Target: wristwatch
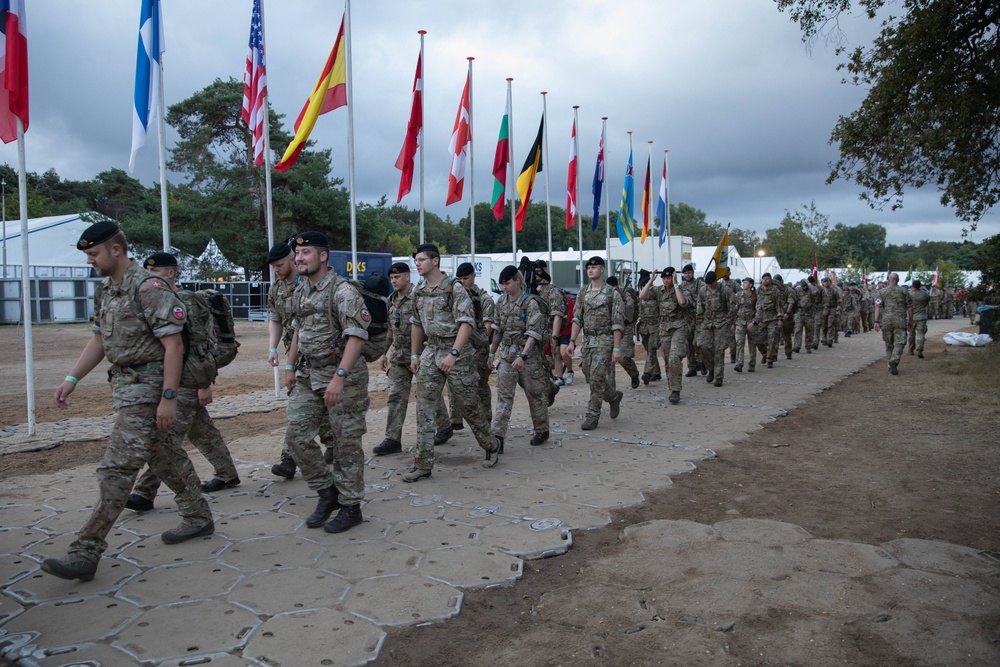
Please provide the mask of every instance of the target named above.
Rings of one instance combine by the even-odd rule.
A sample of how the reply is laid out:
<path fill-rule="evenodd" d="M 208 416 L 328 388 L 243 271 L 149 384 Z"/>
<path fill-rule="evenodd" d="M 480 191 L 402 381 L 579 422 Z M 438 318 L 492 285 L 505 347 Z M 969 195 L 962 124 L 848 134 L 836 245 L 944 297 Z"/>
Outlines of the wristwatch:
<path fill-rule="evenodd" d="M 346 376 L 346 372 L 345 369 L 341 368 L 337 368 L 336 373 L 337 376 L 342 378 Z"/>
<path fill-rule="evenodd" d="M 456 348 L 452 348 L 450 351 L 450 354 L 455 357 L 458 357 L 460 353 L 459 352 Z"/>
<path fill-rule="evenodd" d="M 177 395 L 176 391 L 170 388 L 163 390 L 162 395 L 163 398 L 168 400 L 175 399 Z"/>
<path fill-rule="evenodd" d="M 528 357 L 528 355 L 524 353 L 522 353 L 518 356 L 523 360 L 526 361 Z"/>

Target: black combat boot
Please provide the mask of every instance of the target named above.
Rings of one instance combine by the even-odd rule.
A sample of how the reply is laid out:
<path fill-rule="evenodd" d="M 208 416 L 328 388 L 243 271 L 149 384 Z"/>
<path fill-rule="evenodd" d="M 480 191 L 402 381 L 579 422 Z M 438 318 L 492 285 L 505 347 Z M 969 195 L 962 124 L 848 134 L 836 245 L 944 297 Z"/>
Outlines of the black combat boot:
<path fill-rule="evenodd" d="M 324 526 L 324 530 L 329 533 L 339 533 L 344 532 L 355 526 L 360 525 L 363 521 L 361 509 L 359 504 L 342 507 L 335 518 Z"/>
<path fill-rule="evenodd" d="M 319 491 L 319 497 L 315 511 L 306 520 L 307 527 L 312 528 L 318 528 L 327 522 L 334 509 L 340 508 L 339 497 L 339 493 L 334 484 L 329 487 Z"/>

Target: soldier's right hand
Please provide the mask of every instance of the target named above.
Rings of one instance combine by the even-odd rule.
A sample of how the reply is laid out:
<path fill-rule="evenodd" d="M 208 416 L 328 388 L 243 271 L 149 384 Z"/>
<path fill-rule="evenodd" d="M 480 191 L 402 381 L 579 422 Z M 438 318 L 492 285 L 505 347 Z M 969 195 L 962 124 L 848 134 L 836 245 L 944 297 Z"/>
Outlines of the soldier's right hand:
<path fill-rule="evenodd" d="M 383 355 L 379 357 L 378 361 L 379 363 L 379 367 L 382 372 L 386 372 L 388 368 L 388 362 L 387 355 L 383 354 Z"/>
<path fill-rule="evenodd" d="M 292 390 L 296 382 L 296 376 L 294 370 L 290 371 L 285 370 L 285 384 L 286 388 L 290 391 Z"/>
<path fill-rule="evenodd" d="M 167 399 L 163 398 L 160 402 L 157 408 L 156 413 L 157 428 L 160 430 L 169 430 L 176 422 L 176 412 L 177 404 L 175 399 Z"/>
<path fill-rule="evenodd" d="M 67 398 L 75 390 L 76 386 L 71 382 L 67 380 L 62 383 L 56 390 L 54 394 L 54 401 L 57 408 L 62 409 L 67 409 L 68 405 Z"/>
<path fill-rule="evenodd" d="M 411 372 L 415 374 L 418 370 L 420 366 L 420 361 L 419 357 L 415 359 L 411 359 L 410 366 Z"/>

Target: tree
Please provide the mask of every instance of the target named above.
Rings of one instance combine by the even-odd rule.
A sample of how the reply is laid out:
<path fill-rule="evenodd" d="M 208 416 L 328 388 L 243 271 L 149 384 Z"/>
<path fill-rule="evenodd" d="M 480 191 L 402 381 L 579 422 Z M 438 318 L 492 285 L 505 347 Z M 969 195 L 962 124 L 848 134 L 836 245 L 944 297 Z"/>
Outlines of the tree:
<path fill-rule="evenodd" d="M 804 232 L 801 221 L 797 219 L 790 213 L 786 212 L 778 227 L 767 230 L 762 244 L 768 253 L 776 257 L 781 265 L 788 267 L 794 267 L 803 268 L 812 266 L 814 245 L 812 239 Z"/>
<path fill-rule="evenodd" d="M 829 242 L 833 256 L 830 265 L 845 266 L 849 263 L 859 263 L 872 267 L 885 267 L 887 258 L 886 243 L 886 231 L 883 226 L 871 223 L 865 223 L 853 226 L 847 226 L 842 223 L 837 223 L 829 232 Z"/>
<path fill-rule="evenodd" d="M 904 190 L 934 184 L 940 189 L 942 205 L 953 207 L 959 219 L 969 223 L 971 230 L 1000 197 L 1000 65 L 1000 5 L 994 0 L 904 0 L 901 7 L 893 6 L 889 16 L 882 11 L 897 3 L 881 0 L 776 0 L 779 11 L 788 11 L 792 20 L 800 25 L 805 42 L 822 35 L 838 41 L 837 55 L 846 53 L 837 20 L 852 11 L 852 6 L 873 20 L 882 15 L 879 35 L 870 47 L 856 47 L 838 69 L 846 69 L 849 81 L 868 90 L 860 107 L 849 115 L 839 117 L 830 139 L 840 145 L 840 156 L 827 180 L 851 179 L 863 188 L 861 199 L 878 209 L 890 204 L 893 210 L 902 206 Z"/>

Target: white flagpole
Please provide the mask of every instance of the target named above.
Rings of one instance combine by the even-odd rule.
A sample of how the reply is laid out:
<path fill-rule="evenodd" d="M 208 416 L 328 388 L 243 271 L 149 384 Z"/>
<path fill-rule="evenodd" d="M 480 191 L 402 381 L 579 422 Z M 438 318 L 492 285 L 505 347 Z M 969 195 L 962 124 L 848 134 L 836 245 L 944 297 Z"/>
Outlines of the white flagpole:
<path fill-rule="evenodd" d="M 667 229 L 667 235 L 668 255 L 666 265 L 672 265 L 672 236 L 670 220 L 669 183 L 669 175 L 668 158 L 669 148 L 664 151 L 665 155 L 666 175 L 666 189 L 665 214 Z"/>
<path fill-rule="evenodd" d="M 21 222 L 21 246 L 22 260 L 21 274 L 24 333 L 27 405 L 28 435 L 34 435 L 36 430 L 35 415 L 35 390 L 33 360 L 32 321 L 32 302 L 30 296 L 29 254 L 26 177 L 24 138 L 24 127 L 21 118 L 16 116 L 18 147 L 19 191 L 19 210 Z"/>
<path fill-rule="evenodd" d="M 544 143 L 544 151 L 543 170 L 545 178 L 547 220 L 548 250 L 548 268 L 549 272 L 554 271 L 553 260 L 552 228 L 551 219 L 550 186 L 549 172 L 551 164 L 549 160 L 550 156 L 548 148 L 548 133 L 547 110 L 547 92 L 543 91 L 541 94 L 543 98 L 543 121 Z"/>
<path fill-rule="evenodd" d="M 475 205 L 474 188 L 474 162 L 473 158 L 474 152 L 473 111 L 473 96 L 472 63 L 475 57 L 468 57 L 469 77 L 469 153 L 468 157 L 469 165 L 468 173 L 469 177 L 470 207 L 470 248 L 471 262 L 475 265 L 475 228 L 474 209 Z"/>
<path fill-rule="evenodd" d="M 579 138 L 581 134 L 578 121 L 578 113 L 579 105 L 573 106 L 574 114 L 574 127 L 576 131 L 576 158 L 577 162 L 576 187 L 576 205 L 577 211 L 576 218 L 576 222 L 578 229 L 579 272 L 580 278 L 580 286 L 582 291 L 583 286 L 584 266 L 582 240 L 582 216 L 579 198 L 580 194 L 580 190 L 579 167 L 581 163 L 579 147 Z"/>
<path fill-rule="evenodd" d="M 159 147 L 159 161 L 161 208 L 162 240 L 164 252 L 170 252 L 170 231 L 168 206 L 166 137 L 165 120 L 164 86 L 163 81 L 163 51 L 161 42 L 161 51 L 158 58 L 159 76 L 158 86 L 159 94 L 157 116 Z"/>
<path fill-rule="evenodd" d="M 354 148 L 354 121 L 353 117 L 354 103 L 352 81 L 351 31 L 350 8 L 350 0 L 345 0 L 345 58 L 348 117 L 348 148 L 350 218 L 352 265 L 351 270 L 352 278 L 357 279 L 357 239 L 356 216 L 355 169 Z"/>
<path fill-rule="evenodd" d="M 419 242 L 422 246 L 425 242 L 425 205 L 424 172 L 424 107 L 426 63 L 424 57 L 424 36 L 427 31 L 423 30 L 417 30 L 420 37 L 420 61 L 421 65 L 420 80 L 421 91 L 420 102 L 421 123 L 418 134 L 419 170 L 420 168 L 419 187 Z"/>
<path fill-rule="evenodd" d="M 606 214 L 606 239 L 605 237 L 607 271 L 612 270 L 610 251 L 610 204 L 608 188 L 608 168 L 609 162 L 608 158 L 609 154 L 606 129 L 608 117 L 602 117 L 602 138 L 604 149 L 604 154 L 605 178 L 603 183 Z"/>
<path fill-rule="evenodd" d="M 656 242 L 652 238 L 652 214 L 653 210 L 652 199 L 652 182 L 651 161 L 653 140 L 648 140 L 648 155 L 647 170 L 649 177 L 648 190 L 644 178 L 644 193 L 647 198 L 646 203 L 648 214 L 644 211 L 644 215 L 648 215 L 650 226 L 648 238 L 651 240 L 651 268 L 656 266 L 655 255 L 655 250 Z M 637 277 L 635 283 L 637 285 Z"/>
<path fill-rule="evenodd" d="M 511 190 L 510 195 L 511 232 L 512 238 L 512 264 L 516 267 L 518 263 L 517 256 L 516 213 L 516 181 L 513 180 L 513 158 L 514 154 L 512 136 L 512 78 L 507 77 L 507 100 L 508 146 L 508 163 L 505 172 L 506 186 Z"/>
<path fill-rule="evenodd" d="M 633 229 L 633 236 L 629 243 L 631 251 L 631 260 L 632 264 L 630 268 L 634 268 L 635 264 L 635 249 L 634 226 Z M 633 146 L 632 143 L 632 131 L 628 131 L 630 155 L 632 155 Z M 633 161 L 632 167 L 633 173 L 633 207 L 634 205 L 635 176 L 634 173 L 634 159 Z M 630 210 L 629 213 L 635 223 L 635 214 L 634 210 Z"/>
<path fill-rule="evenodd" d="M 267 240 L 268 250 L 274 245 L 273 207 L 271 178 L 272 160 L 269 139 L 269 96 L 265 96 L 262 105 L 264 120 L 263 136 L 264 140 L 265 198 L 265 209 Z M 260 0 L 261 40 L 262 56 L 266 58 L 266 33 L 264 19 L 264 0 Z M 273 369 L 274 397 L 280 397 L 281 385 L 280 371 L 277 365 Z M 276 278 L 274 270 L 270 267 L 270 283 L 274 282 Z"/>

